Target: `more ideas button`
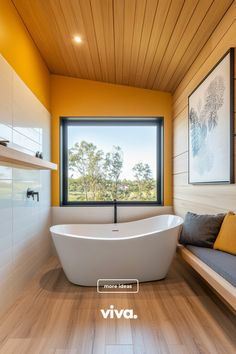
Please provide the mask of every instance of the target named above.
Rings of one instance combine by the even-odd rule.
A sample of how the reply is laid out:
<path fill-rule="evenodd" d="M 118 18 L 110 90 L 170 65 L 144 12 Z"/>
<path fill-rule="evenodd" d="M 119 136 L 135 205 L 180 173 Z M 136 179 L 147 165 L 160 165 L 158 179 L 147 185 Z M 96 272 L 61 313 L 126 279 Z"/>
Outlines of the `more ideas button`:
<path fill-rule="evenodd" d="M 98 279 L 97 284 L 97 292 L 102 293 L 138 293 L 139 289 L 139 281 L 136 279 Z"/>

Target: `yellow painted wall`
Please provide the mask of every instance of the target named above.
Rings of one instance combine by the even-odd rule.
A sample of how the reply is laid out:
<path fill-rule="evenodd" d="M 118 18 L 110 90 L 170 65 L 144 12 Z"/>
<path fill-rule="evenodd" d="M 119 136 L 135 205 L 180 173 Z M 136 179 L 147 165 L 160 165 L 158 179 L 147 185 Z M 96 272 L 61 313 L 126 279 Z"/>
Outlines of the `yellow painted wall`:
<path fill-rule="evenodd" d="M 164 205 L 168 206 L 172 204 L 172 131 L 171 108 L 171 95 L 167 93 L 123 86 L 78 79 L 54 75 L 51 75 L 51 102 L 52 124 L 52 161 L 59 164 L 59 117 L 62 116 L 164 116 Z M 53 172 L 52 179 L 52 200 L 53 206 L 59 206 L 59 172 Z"/>
<path fill-rule="evenodd" d="M 11 0 L 0 0 L 0 52 L 21 78 L 47 109 L 50 110 L 50 74 L 38 50 L 25 27 Z"/>
<path fill-rule="evenodd" d="M 108 84 L 53 75 L 50 74 L 45 63 L 16 10 L 11 0 L 0 0 L 0 53 L 14 69 L 25 83 L 44 105 L 53 114 L 52 125 L 52 160 L 59 164 L 59 116 L 66 116 L 164 116 L 165 120 L 164 173 L 164 205 L 172 205 L 172 183 L 171 179 L 172 171 L 171 157 L 172 145 L 171 104 L 171 95 L 167 93 Z M 52 199 L 54 207 L 59 205 L 59 173 L 55 172 L 52 178 Z M 52 96 L 50 100 L 50 93 Z"/>

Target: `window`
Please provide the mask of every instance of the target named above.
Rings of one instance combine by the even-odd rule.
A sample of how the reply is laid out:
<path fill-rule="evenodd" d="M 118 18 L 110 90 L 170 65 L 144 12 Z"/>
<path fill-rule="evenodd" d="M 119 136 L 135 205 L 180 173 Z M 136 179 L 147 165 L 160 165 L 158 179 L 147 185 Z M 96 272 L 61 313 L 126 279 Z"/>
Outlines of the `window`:
<path fill-rule="evenodd" d="M 61 118 L 61 125 L 61 205 L 81 205 L 112 204 L 115 198 L 119 204 L 153 204 L 158 205 L 162 204 L 162 142 L 163 118 L 125 118 L 112 119 L 90 118 Z"/>

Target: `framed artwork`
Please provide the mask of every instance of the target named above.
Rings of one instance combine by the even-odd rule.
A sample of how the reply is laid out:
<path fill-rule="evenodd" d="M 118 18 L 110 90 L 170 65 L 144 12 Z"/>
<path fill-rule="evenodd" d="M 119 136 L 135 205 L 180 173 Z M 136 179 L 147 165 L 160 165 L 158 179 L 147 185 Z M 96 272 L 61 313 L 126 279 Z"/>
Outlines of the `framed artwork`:
<path fill-rule="evenodd" d="M 188 140 L 189 144 L 188 155 L 188 172 L 189 170 L 188 180 L 190 184 L 206 184 L 213 183 L 217 184 L 230 183 L 234 183 L 233 169 L 233 135 L 234 109 L 233 105 L 234 99 L 234 50 L 232 47 L 221 59 L 188 97 Z"/>

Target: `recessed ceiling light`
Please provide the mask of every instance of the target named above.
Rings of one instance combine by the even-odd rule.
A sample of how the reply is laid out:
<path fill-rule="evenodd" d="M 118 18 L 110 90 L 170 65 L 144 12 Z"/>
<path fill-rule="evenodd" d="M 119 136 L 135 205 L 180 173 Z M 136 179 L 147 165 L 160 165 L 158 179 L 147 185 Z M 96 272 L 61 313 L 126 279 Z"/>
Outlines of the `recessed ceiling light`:
<path fill-rule="evenodd" d="M 74 36 L 74 41 L 77 43 L 81 43 L 82 41 L 81 37 L 79 36 Z"/>

